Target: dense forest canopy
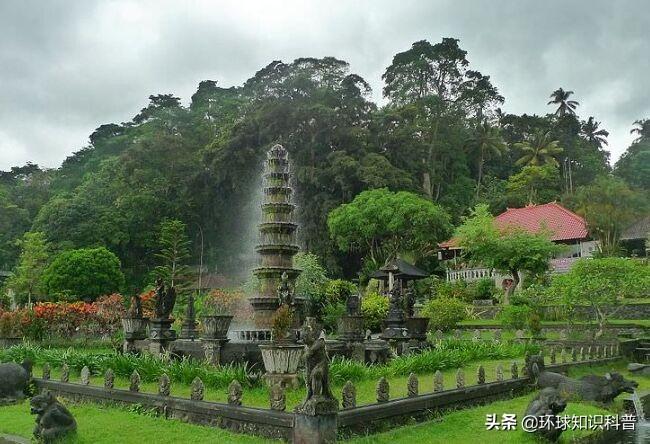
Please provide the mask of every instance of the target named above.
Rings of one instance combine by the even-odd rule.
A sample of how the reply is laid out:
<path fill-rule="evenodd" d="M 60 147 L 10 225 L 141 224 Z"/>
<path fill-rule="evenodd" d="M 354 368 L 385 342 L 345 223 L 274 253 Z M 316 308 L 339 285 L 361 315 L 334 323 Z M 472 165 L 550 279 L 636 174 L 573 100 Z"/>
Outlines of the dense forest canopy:
<path fill-rule="evenodd" d="M 413 192 L 443 207 L 456 225 L 477 203 L 487 203 L 493 213 L 526 203 L 561 200 L 576 209 L 575 192 L 601 176 L 615 174 L 633 190 L 648 193 L 650 172 L 650 120 L 638 120 L 633 127 L 638 137 L 612 169 L 607 149 L 607 133 L 593 116 L 582 117 L 573 93 L 560 88 L 551 94 L 547 116 L 503 114 L 501 107 L 505 100 L 487 75 L 474 70 L 458 39 L 446 38 L 437 43 L 419 42 L 395 56 L 383 75 L 386 105 L 380 107 L 370 100 L 370 86 L 346 62 L 330 57 L 271 62 L 241 86 L 226 88 L 211 80 L 202 81 L 186 107 L 172 94 L 151 95 L 149 104 L 127 122 L 103 124 L 89 136 L 89 144 L 66 159 L 58 169 L 43 169 L 32 163 L 0 173 L 0 269 L 12 270 L 20 254 L 19 240 L 28 231 L 44 233 L 54 253 L 71 249 L 105 247 L 119 257 L 128 285 L 143 285 L 157 264 L 159 224 L 168 219 L 183 220 L 190 234 L 192 263 L 198 263 L 200 232 L 204 241 L 204 262 L 229 274 L 240 274 L 248 251 L 241 251 L 250 235 L 251 215 L 246 210 L 258 185 L 262 155 L 272 143 L 281 143 L 288 149 L 294 168 L 302 247 L 319 255 L 332 274 L 355 275 L 361 257 L 339 251 L 327 232 L 328 212 L 370 188 Z"/>

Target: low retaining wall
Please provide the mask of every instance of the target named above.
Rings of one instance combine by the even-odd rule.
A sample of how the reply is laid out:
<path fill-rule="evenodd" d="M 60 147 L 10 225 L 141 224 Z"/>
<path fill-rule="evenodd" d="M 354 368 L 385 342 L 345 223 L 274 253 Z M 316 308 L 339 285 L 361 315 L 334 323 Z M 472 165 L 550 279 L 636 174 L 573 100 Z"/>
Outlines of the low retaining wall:
<path fill-rule="evenodd" d="M 230 430 L 237 433 L 251 434 L 276 439 L 291 440 L 294 422 L 294 415 L 289 413 L 266 409 L 261 409 L 211 402 L 195 400 L 115 389 L 107 389 L 102 387 L 34 378 L 34 382 L 39 389 L 47 389 L 58 395 L 81 401 L 90 401 L 102 403 L 139 404 L 146 408 L 154 409 L 167 418 L 176 418 L 187 422 L 218 427 Z"/>
<path fill-rule="evenodd" d="M 622 304 L 616 308 L 616 318 L 630 320 L 643 320 L 650 319 L 650 304 L 644 303 L 636 304 Z M 503 308 L 499 305 L 474 305 L 473 310 L 478 319 L 487 320 L 496 319 Z M 559 320 L 558 315 L 565 312 L 565 308 L 561 306 L 545 306 L 541 308 L 541 314 L 542 320 L 549 320 L 547 321 Z M 579 306 L 574 309 L 575 319 L 584 321 L 589 320 L 593 320 L 597 318 L 594 308 L 590 306 Z M 602 308 L 606 312 L 612 311 L 614 307 L 606 306 Z"/>

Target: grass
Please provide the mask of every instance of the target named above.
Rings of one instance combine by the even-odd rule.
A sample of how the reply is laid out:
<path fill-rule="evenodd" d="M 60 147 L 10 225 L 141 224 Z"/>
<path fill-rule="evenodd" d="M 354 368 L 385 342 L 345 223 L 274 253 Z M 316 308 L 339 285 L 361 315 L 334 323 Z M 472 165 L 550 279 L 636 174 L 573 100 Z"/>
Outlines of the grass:
<path fill-rule="evenodd" d="M 222 429 L 189 424 L 176 420 L 166 420 L 146 415 L 135 413 L 123 408 L 101 406 L 88 403 L 73 404 L 66 402 L 67 406 L 78 422 L 78 432 L 62 442 L 67 443 L 92 444 L 112 443 L 137 444 L 154 441 L 159 444 L 174 444 L 182 442 L 205 443 L 223 442 L 228 443 L 262 443 L 277 442 L 250 436 L 232 433 Z M 28 438 L 32 435 L 34 424 L 34 416 L 30 415 L 29 402 L 24 402 L 15 406 L 0 407 L 0 433 L 20 436 Z"/>

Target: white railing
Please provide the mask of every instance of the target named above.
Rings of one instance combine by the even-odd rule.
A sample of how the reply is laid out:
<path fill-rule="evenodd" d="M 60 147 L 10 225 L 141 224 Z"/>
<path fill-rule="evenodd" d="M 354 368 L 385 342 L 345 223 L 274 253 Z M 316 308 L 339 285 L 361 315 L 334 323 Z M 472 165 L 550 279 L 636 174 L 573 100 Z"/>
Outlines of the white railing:
<path fill-rule="evenodd" d="M 484 278 L 494 278 L 494 270 L 487 268 L 464 268 L 466 269 L 452 270 L 447 269 L 447 281 L 451 281 L 462 280 L 469 282 L 475 281 Z"/>

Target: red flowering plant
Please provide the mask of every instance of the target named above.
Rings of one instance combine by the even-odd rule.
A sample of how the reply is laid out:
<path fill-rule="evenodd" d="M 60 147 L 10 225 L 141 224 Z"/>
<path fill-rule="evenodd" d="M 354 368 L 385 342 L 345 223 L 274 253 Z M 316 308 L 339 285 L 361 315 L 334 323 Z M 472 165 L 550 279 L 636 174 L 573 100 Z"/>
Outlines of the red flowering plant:
<path fill-rule="evenodd" d="M 235 291 L 228 291 L 220 289 L 214 289 L 202 299 L 202 303 L 201 314 L 206 316 L 219 315 L 233 315 L 239 301 L 243 298 L 243 293 Z"/>
<path fill-rule="evenodd" d="M 12 338 L 20 336 L 20 320 L 16 313 L 11 311 L 4 311 L 0 310 L 0 337 L 5 338 Z"/>

